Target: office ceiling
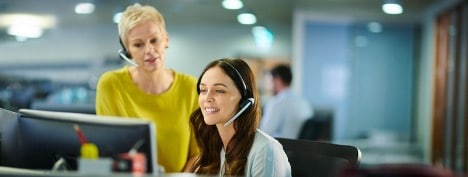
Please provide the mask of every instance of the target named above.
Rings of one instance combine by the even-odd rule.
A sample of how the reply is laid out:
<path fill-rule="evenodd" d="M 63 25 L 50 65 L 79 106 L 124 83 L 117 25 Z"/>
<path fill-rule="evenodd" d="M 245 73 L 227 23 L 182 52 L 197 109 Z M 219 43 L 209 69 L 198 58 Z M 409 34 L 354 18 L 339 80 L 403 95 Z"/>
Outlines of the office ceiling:
<path fill-rule="evenodd" d="M 237 25 L 236 16 L 239 11 L 233 10 L 226 10 L 221 7 L 221 0 L 110 0 L 9 0 L 7 1 L 0 1 L 0 14 L 15 13 L 23 13 L 46 14 L 56 16 L 57 28 L 73 28 L 91 25 L 112 25 L 112 16 L 115 12 L 123 10 L 124 7 L 135 2 L 154 5 L 163 13 L 169 26 L 178 24 L 201 25 Z M 416 23 L 420 22 L 423 12 L 430 4 L 441 0 L 403 0 L 404 13 L 399 15 L 388 15 L 383 13 L 381 9 L 382 0 L 243 0 L 246 7 L 256 14 L 260 23 L 268 25 L 291 25 L 293 9 L 304 10 L 314 14 L 319 18 L 331 18 L 338 19 L 342 18 L 353 21 L 374 21 L 398 23 Z M 78 15 L 74 13 L 74 6 L 79 2 L 86 2 L 93 1 L 96 5 L 96 10 L 93 14 L 85 15 Z"/>

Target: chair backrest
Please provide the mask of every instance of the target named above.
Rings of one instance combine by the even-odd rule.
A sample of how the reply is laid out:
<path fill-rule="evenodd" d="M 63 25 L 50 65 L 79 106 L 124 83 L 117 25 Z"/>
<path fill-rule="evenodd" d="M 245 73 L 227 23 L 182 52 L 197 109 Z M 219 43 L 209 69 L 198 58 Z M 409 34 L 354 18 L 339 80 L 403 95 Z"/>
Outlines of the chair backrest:
<path fill-rule="evenodd" d="M 304 122 L 302 127 L 298 136 L 298 139 L 313 140 L 328 141 L 332 139 L 333 133 L 332 127 L 333 123 L 333 110 L 324 108 L 314 108 L 314 115 L 305 121 Z"/>
<path fill-rule="evenodd" d="M 309 118 L 304 122 L 298 137 L 298 139 L 310 140 L 319 141 L 327 141 L 331 140 L 332 135 L 332 131 L 331 126 L 332 123 L 330 119 L 323 119 Z"/>
<path fill-rule="evenodd" d="M 357 147 L 346 145 L 341 145 L 324 142 L 305 140 L 301 140 L 281 138 L 276 138 L 282 145 L 288 157 L 288 159 L 291 165 L 292 176 L 302 176 L 325 177 L 337 176 L 341 170 L 346 167 L 358 167 L 361 156 L 361 152 Z"/>

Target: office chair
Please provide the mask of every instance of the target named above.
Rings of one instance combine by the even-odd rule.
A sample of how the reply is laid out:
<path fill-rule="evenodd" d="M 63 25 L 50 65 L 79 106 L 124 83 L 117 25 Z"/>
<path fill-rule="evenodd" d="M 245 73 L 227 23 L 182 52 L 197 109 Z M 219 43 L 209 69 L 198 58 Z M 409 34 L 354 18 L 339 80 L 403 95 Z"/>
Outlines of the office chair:
<path fill-rule="evenodd" d="M 304 122 L 300 132 L 298 136 L 298 139 L 308 140 L 319 141 L 327 141 L 331 140 L 332 132 L 331 126 L 332 124 L 331 119 L 318 119 L 314 117 L 308 119 Z"/>
<path fill-rule="evenodd" d="M 333 135 L 332 133 L 333 117 L 333 111 L 332 109 L 322 108 L 314 108 L 314 112 L 313 116 L 309 118 L 305 121 L 304 122 L 299 133 L 298 138 L 299 139 L 318 141 L 318 140 L 323 141 L 330 141 Z"/>
<path fill-rule="evenodd" d="M 330 177 L 338 175 L 341 169 L 352 167 L 358 167 L 361 156 L 361 152 L 357 147 L 346 145 L 341 145 L 323 142 L 305 140 L 301 140 L 281 138 L 276 138 L 282 145 L 288 157 L 291 166 L 292 176 L 301 176 L 324 177 Z"/>

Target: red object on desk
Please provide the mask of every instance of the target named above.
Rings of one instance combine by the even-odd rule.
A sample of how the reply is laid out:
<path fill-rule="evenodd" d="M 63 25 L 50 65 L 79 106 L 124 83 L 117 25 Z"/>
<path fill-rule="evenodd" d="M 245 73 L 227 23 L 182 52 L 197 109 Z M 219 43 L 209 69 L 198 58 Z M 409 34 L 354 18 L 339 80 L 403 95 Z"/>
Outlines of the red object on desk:
<path fill-rule="evenodd" d="M 86 143 L 87 143 L 87 141 L 79 126 L 75 124 L 74 127 L 75 130 L 82 145 Z"/>

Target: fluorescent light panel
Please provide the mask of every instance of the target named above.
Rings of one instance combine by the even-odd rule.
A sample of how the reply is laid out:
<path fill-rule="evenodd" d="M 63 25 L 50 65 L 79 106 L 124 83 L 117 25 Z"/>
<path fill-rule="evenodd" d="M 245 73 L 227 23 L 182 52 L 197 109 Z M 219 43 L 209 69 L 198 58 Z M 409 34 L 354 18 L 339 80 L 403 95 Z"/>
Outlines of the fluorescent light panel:
<path fill-rule="evenodd" d="M 54 27 L 56 23 L 56 19 L 55 16 L 49 15 L 38 15 L 30 14 L 16 13 L 14 14 L 0 14 L 0 27 L 8 27 L 13 25 L 14 24 L 18 24 L 18 22 L 34 25 L 40 26 L 40 27 L 45 29 Z"/>
<path fill-rule="evenodd" d="M 234 10 L 240 9 L 244 6 L 243 5 L 242 1 L 238 0 L 224 0 L 222 1 L 222 5 L 225 9 Z"/>
<path fill-rule="evenodd" d="M 256 26 L 252 28 L 252 32 L 254 39 L 255 42 L 258 48 L 262 51 L 267 51 L 271 48 L 273 41 L 274 37 L 271 31 L 265 27 L 263 26 Z"/>
<path fill-rule="evenodd" d="M 95 9 L 95 5 L 91 3 L 80 3 L 75 6 L 75 13 L 80 14 L 89 14 L 93 13 Z"/>
<path fill-rule="evenodd" d="M 382 4 L 382 9 L 385 13 L 390 14 L 399 14 L 403 13 L 403 9 L 398 0 L 385 0 L 383 6 Z"/>
<path fill-rule="evenodd" d="M 38 38 L 42 36 L 44 30 L 54 27 L 56 22 L 55 21 L 55 16 L 45 15 L 21 14 L 5 14 L 0 16 L 0 27 L 4 27 L 7 28 L 7 33 L 16 37 L 18 41 L 23 41 L 29 38 Z"/>
<path fill-rule="evenodd" d="M 11 26 L 7 29 L 7 33 L 10 35 L 22 37 L 31 38 L 38 38 L 43 35 L 43 30 L 39 27 L 34 25 L 24 24 L 16 24 Z"/>
<path fill-rule="evenodd" d="M 237 18 L 238 22 L 242 24 L 247 25 L 255 24 L 257 20 L 255 15 L 251 13 L 242 13 L 237 16 Z"/>
<path fill-rule="evenodd" d="M 119 13 L 114 14 L 113 18 L 113 22 L 115 23 L 119 23 L 122 15 L 124 13 L 120 12 L 117 12 Z"/>

